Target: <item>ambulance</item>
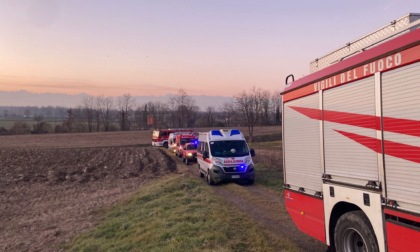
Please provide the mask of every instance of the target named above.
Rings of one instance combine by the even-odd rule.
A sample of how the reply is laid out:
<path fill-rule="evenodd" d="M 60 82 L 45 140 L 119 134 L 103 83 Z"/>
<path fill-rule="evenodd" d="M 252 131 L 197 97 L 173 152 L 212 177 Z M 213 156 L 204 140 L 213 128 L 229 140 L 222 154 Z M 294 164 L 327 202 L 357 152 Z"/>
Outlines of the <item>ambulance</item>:
<path fill-rule="evenodd" d="M 219 130 L 212 130 L 208 132 L 199 132 L 197 154 L 197 160 L 200 177 L 205 177 L 208 184 L 212 185 L 225 182 L 234 181 L 244 181 L 253 184 L 255 175 L 254 164 L 252 158 L 255 154 L 254 150 L 249 148 L 243 134 L 238 129 L 223 129 Z"/>

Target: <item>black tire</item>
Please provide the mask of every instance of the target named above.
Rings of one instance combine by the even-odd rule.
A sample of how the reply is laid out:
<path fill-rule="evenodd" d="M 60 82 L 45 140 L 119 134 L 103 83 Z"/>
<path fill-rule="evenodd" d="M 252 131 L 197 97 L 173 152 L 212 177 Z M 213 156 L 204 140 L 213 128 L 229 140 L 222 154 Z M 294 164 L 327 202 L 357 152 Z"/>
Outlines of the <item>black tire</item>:
<path fill-rule="evenodd" d="M 213 180 L 209 169 L 207 172 L 206 180 L 209 185 L 214 185 L 215 184 Z"/>
<path fill-rule="evenodd" d="M 379 250 L 373 228 L 368 218 L 361 210 L 348 212 L 344 214 L 338 219 L 337 224 L 334 231 L 334 238 L 336 250 L 338 252 L 349 252 L 364 251 L 375 252 Z"/>
<path fill-rule="evenodd" d="M 185 158 L 185 164 L 188 165 L 190 164 L 188 158 Z"/>
<path fill-rule="evenodd" d="M 164 142 L 163 145 L 164 148 L 168 148 L 168 143 L 166 142 Z"/>
<path fill-rule="evenodd" d="M 249 180 L 248 179 L 248 184 L 251 185 L 255 184 L 254 183 L 254 178 Z"/>

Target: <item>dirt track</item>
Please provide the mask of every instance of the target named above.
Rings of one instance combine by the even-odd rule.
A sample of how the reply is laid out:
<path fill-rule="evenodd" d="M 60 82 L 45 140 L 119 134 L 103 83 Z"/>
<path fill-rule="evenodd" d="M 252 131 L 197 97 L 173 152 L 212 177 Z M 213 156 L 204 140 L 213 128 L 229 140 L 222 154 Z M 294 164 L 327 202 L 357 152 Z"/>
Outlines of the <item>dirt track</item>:
<path fill-rule="evenodd" d="M 270 240 L 272 245 L 276 247 L 278 251 L 283 251 L 285 247 L 275 238 L 282 237 L 290 241 L 302 251 L 327 251 L 327 246 L 315 239 L 300 232 L 293 223 L 284 206 L 284 198 L 282 194 L 266 188 L 260 185 L 241 185 L 233 183 L 228 183 L 219 185 L 213 186 L 214 192 L 221 196 L 228 202 L 234 205 L 243 212 L 247 214 L 249 217 L 257 222 Z M 178 159 L 178 170 L 199 179 L 197 164 L 187 166 Z M 202 183 L 206 183 L 203 178 Z"/>

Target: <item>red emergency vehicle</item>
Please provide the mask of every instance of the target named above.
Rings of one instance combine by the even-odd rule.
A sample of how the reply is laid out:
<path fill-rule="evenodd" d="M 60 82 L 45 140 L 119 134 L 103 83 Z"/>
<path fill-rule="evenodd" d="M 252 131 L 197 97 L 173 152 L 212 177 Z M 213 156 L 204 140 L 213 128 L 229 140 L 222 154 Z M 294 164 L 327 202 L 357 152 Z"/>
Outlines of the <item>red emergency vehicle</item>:
<path fill-rule="evenodd" d="M 157 129 L 159 130 L 154 130 L 152 134 L 152 146 L 156 146 L 168 148 L 168 138 L 170 133 L 179 132 L 192 132 L 192 130 L 190 129 Z"/>
<path fill-rule="evenodd" d="M 182 156 L 182 154 L 185 144 L 190 143 L 196 143 L 197 141 L 197 136 L 193 133 L 183 133 L 176 136 L 175 145 L 176 143 L 175 151 L 175 155 L 181 158 Z"/>
<path fill-rule="evenodd" d="M 188 165 L 192 162 L 196 162 L 197 160 L 197 141 L 196 141 L 189 143 L 185 144 L 184 148 L 182 150 L 182 158 L 186 165 Z"/>
<path fill-rule="evenodd" d="M 420 63 L 420 14 L 410 14 L 369 35 L 312 62 L 313 73 L 289 84 L 282 94 L 283 119 L 284 191 L 286 208 L 299 229 L 325 243 L 338 251 L 420 251 Z"/>

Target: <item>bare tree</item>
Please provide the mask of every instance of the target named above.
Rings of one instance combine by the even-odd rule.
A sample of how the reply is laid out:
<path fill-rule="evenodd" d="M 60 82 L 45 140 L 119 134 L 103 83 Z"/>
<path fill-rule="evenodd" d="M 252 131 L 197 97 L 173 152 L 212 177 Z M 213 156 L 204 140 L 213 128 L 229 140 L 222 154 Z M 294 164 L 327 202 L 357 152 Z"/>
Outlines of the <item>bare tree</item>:
<path fill-rule="evenodd" d="M 44 118 L 44 116 L 42 115 L 36 115 L 35 114 L 34 119 L 36 122 L 36 124 L 32 126 L 34 127 L 32 128 L 34 128 L 33 133 L 38 134 L 42 133 L 42 125 Z"/>
<path fill-rule="evenodd" d="M 281 124 L 281 101 L 282 97 L 281 96 L 281 92 L 279 91 L 273 93 L 271 98 L 272 102 L 271 102 L 273 107 L 274 115 L 274 121 L 275 125 L 277 125 Z"/>
<path fill-rule="evenodd" d="M 93 123 L 95 108 L 95 97 L 91 96 L 83 96 L 82 99 L 82 107 L 84 114 L 85 115 L 88 127 L 88 131 L 91 132 L 93 131 Z"/>
<path fill-rule="evenodd" d="M 213 107 L 212 106 L 208 106 L 206 109 L 206 123 L 207 127 L 213 127 L 214 125 L 214 112 L 215 112 Z"/>
<path fill-rule="evenodd" d="M 195 104 L 195 100 L 190 97 L 184 89 L 180 89 L 177 96 L 170 97 L 170 104 L 172 109 L 174 113 L 173 120 L 178 127 L 192 127 L 194 123 L 197 116 L 196 113 L 198 111 L 198 107 Z"/>
<path fill-rule="evenodd" d="M 74 117 L 73 109 L 69 108 L 71 109 L 67 110 L 67 116 L 63 123 L 68 128 L 69 132 L 72 132 L 73 129 Z"/>
<path fill-rule="evenodd" d="M 148 105 L 147 110 L 147 116 L 149 116 L 153 117 L 153 124 L 147 126 L 150 126 L 154 128 L 161 128 L 172 127 L 174 126 L 173 121 L 174 121 L 173 117 L 174 113 L 172 113 L 172 110 L 167 106 L 169 105 L 159 102 L 150 102 L 146 105 Z"/>
<path fill-rule="evenodd" d="M 265 125 L 269 125 L 270 123 L 270 110 L 271 112 L 270 105 L 270 101 L 271 95 L 269 91 L 265 90 L 261 90 L 261 111 L 262 115 L 261 113 L 262 124 Z"/>
<path fill-rule="evenodd" d="M 249 92 L 243 91 L 239 94 L 234 97 L 236 102 L 236 106 L 248 129 L 250 140 L 248 141 L 252 142 L 253 138 L 253 132 L 254 126 L 256 126 L 260 118 L 261 113 L 263 108 L 263 103 L 265 95 L 265 91 L 260 88 L 253 87 Z"/>
<path fill-rule="evenodd" d="M 144 104 L 144 105 L 136 107 L 138 108 L 134 111 L 134 115 L 135 125 L 136 129 L 143 129 L 147 128 L 147 124 L 148 108 L 148 104 Z"/>
<path fill-rule="evenodd" d="M 235 108 L 235 104 L 231 102 L 227 103 L 224 103 L 219 109 L 221 112 L 222 121 L 223 121 L 225 126 L 228 127 L 229 127 L 233 126 L 233 120 L 234 122 L 237 115 L 237 112 Z M 236 125 L 234 126 L 239 126 L 240 125 Z"/>
<path fill-rule="evenodd" d="M 104 131 L 109 131 L 110 129 L 111 124 L 112 120 L 112 110 L 113 104 L 114 102 L 112 97 L 106 97 L 102 95 L 97 97 L 97 104 L 99 116 L 101 122 L 104 127 Z"/>
<path fill-rule="evenodd" d="M 129 128 L 129 112 L 131 111 L 135 104 L 134 99 L 131 95 L 127 93 L 117 98 L 117 102 L 120 118 L 120 124 L 121 130 L 128 130 Z"/>

